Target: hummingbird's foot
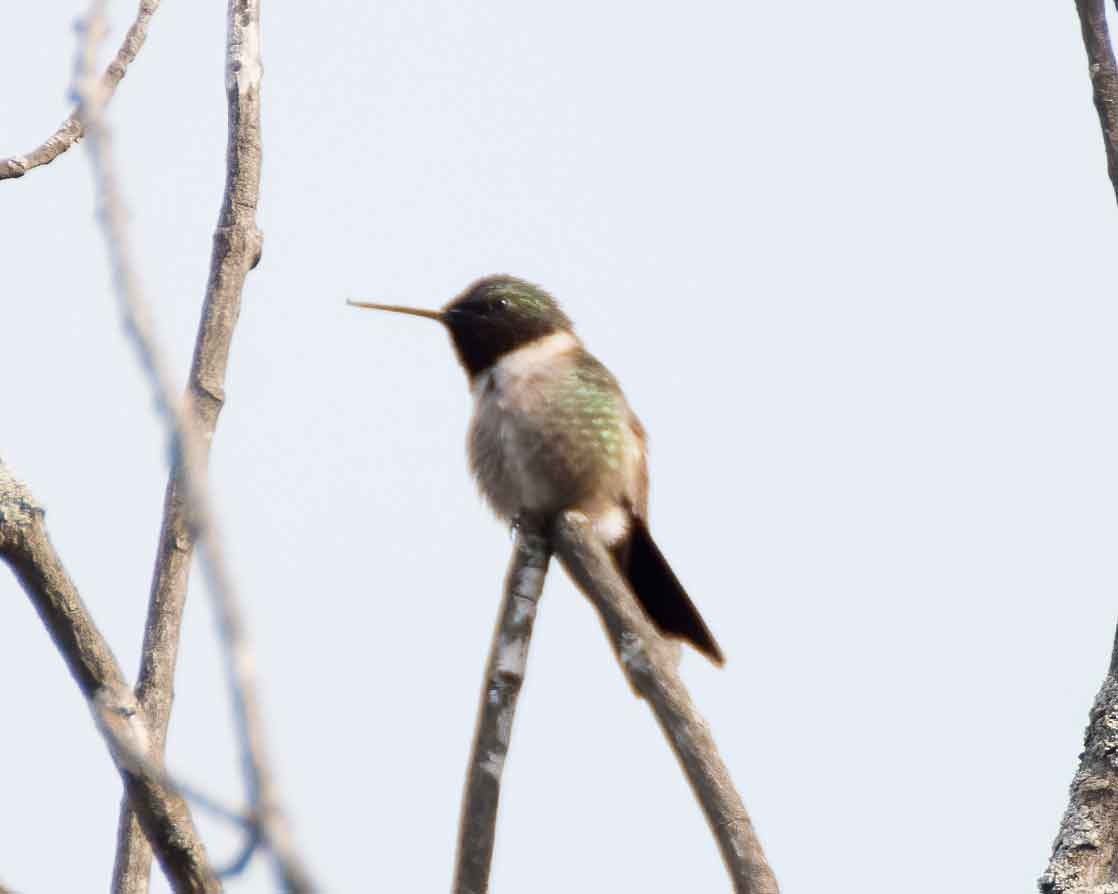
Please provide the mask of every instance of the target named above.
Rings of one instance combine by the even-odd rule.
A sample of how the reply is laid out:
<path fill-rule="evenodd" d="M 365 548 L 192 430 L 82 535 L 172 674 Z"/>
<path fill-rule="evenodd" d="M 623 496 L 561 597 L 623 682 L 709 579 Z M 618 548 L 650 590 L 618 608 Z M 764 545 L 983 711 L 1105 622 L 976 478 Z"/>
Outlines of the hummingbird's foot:
<path fill-rule="evenodd" d="M 510 532 L 510 537 L 514 538 L 520 533 L 537 533 L 544 528 L 545 517 L 537 512 L 532 512 L 526 509 L 522 509 L 513 516 L 511 521 Z"/>

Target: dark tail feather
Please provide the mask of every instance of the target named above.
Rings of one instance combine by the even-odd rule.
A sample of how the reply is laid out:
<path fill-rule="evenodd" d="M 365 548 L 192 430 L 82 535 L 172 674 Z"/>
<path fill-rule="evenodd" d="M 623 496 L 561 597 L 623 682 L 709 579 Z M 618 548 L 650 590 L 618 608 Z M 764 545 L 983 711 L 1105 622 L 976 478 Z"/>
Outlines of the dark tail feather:
<path fill-rule="evenodd" d="M 614 547 L 614 558 L 644 610 L 663 634 L 686 640 L 720 667 L 724 662 L 724 657 L 708 628 L 664 557 L 652 539 L 644 520 L 634 515 L 629 537 Z"/>

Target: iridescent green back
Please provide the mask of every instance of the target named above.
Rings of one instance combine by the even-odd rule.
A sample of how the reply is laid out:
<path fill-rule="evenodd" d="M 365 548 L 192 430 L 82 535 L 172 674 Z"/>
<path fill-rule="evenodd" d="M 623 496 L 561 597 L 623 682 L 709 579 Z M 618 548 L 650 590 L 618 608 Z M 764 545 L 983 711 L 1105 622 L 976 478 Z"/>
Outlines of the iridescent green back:
<path fill-rule="evenodd" d="M 580 349 L 578 360 L 560 379 L 552 397 L 556 423 L 576 441 L 579 449 L 600 458 L 600 462 L 612 470 L 620 470 L 624 445 L 624 427 L 628 425 L 629 409 L 617 382 L 608 369 L 589 353 Z"/>

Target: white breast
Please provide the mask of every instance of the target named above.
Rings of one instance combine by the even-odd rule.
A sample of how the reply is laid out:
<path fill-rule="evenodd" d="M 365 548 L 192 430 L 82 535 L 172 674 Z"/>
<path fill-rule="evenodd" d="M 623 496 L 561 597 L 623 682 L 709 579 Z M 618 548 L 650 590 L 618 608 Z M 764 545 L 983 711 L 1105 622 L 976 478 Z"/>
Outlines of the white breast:
<path fill-rule="evenodd" d="M 500 514 L 510 516 L 523 508 L 533 509 L 549 506 L 554 500 L 553 488 L 547 478 L 529 474 L 528 461 L 540 436 L 534 423 L 542 388 L 562 364 L 558 359 L 578 345 L 578 339 L 571 332 L 557 332 L 539 339 L 506 355 L 491 369 L 479 375 L 472 384 L 475 408 L 470 441 L 471 459 L 482 490 Z"/>
<path fill-rule="evenodd" d="M 570 331 L 561 331 L 538 339 L 507 354 L 499 360 L 492 371 L 498 388 L 507 387 L 529 378 L 550 367 L 553 361 L 577 346 L 578 340 Z"/>

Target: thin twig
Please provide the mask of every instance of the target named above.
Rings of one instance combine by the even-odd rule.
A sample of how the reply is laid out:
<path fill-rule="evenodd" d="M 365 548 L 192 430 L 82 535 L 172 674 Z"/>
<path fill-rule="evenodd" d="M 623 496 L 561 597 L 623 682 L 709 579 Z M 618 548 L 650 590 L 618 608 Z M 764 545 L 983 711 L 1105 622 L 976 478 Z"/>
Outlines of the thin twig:
<path fill-rule="evenodd" d="M 737 894 L 777 894 L 779 888 L 741 799 L 718 752 L 708 727 L 693 705 L 676 669 L 675 650 L 659 635 L 641 609 L 584 515 L 570 510 L 558 517 L 552 546 L 567 571 L 597 609 L 623 669 L 635 693 L 648 702 L 682 766 L 716 838 Z"/>
<path fill-rule="evenodd" d="M 1076 6 L 1080 21 L 1083 40 L 1087 54 L 1094 101 L 1099 119 L 1106 155 L 1109 175 L 1115 195 L 1118 200 L 1118 69 L 1111 43 L 1106 19 L 1105 0 L 1076 0 Z"/>
<path fill-rule="evenodd" d="M 109 130 L 101 113 L 107 96 L 90 71 L 91 51 L 83 53 L 83 72 L 78 81 L 82 113 L 113 272 L 125 324 L 171 436 L 175 470 L 183 493 L 186 531 L 193 526 L 202 538 L 204 566 L 216 607 L 225 652 L 250 801 L 259 832 L 273 854 L 280 879 L 287 890 L 306 891 L 312 886 L 292 845 L 265 753 L 263 721 L 255 680 L 255 664 L 239 602 L 223 551 L 205 484 L 207 458 L 192 417 L 180 403 L 164 358 L 131 254 L 126 217 L 116 183 Z M 247 187 L 255 200 L 259 186 L 259 5 L 257 0 L 230 0 L 227 79 L 231 100 L 230 167 L 237 166 L 240 143 L 244 141 L 255 174 L 232 171 L 215 243 L 215 257 L 221 256 L 231 234 L 249 229 L 251 251 L 233 252 L 235 268 L 240 271 L 237 297 L 245 275 L 259 257 L 260 237 L 254 222 L 255 203 L 246 212 L 236 186 Z M 95 0 L 86 27 L 92 35 L 103 18 L 100 0 Z M 114 873 L 116 890 L 128 890 L 128 884 L 138 884 L 142 891 L 148 882 Z M 155 717 L 159 730 L 156 747 L 164 746 L 166 716 Z M 131 844 L 131 821 L 120 824 Z M 208 292 L 221 289 L 224 284 L 212 284 Z M 207 392 L 211 393 L 202 374 L 199 378 Z M 96 43 L 92 36 L 84 46 Z"/>
<path fill-rule="evenodd" d="M 11 567 L 27 593 L 89 705 L 123 779 L 133 809 L 175 891 L 210 894 L 221 891 L 184 799 L 163 784 L 162 757 L 150 749 L 150 736 L 146 718 L 114 656 L 68 576 L 45 530 L 43 509 L 0 460 L 0 557 Z M 144 755 L 146 761 L 136 761 L 136 755 Z"/>
<path fill-rule="evenodd" d="M 249 833 L 241 849 L 228 865 L 218 871 L 219 877 L 224 880 L 237 876 L 246 869 L 263 843 L 259 823 L 253 823 L 249 828 Z"/>
<path fill-rule="evenodd" d="M 32 169 L 49 163 L 69 149 L 82 138 L 85 132 L 79 106 L 46 141 L 26 154 L 0 160 L 0 180 L 18 178 Z M 123 78 L 145 41 L 150 20 L 159 6 L 160 0 L 141 0 L 136 16 L 113 60 L 102 75 L 99 86 L 107 101 Z"/>
<path fill-rule="evenodd" d="M 550 547 L 545 536 L 520 528 L 506 580 L 503 601 L 493 639 L 479 705 L 477 722 L 463 798 L 453 894 L 483 894 L 488 888 L 502 773 L 509 746 L 518 696 L 524 679 L 533 626 L 550 556 Z"/>

